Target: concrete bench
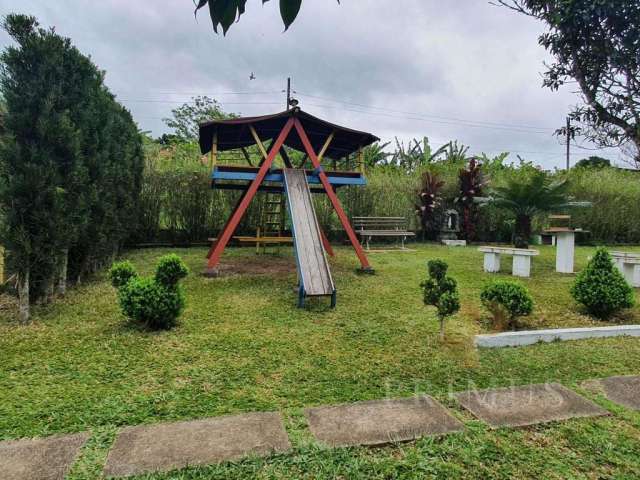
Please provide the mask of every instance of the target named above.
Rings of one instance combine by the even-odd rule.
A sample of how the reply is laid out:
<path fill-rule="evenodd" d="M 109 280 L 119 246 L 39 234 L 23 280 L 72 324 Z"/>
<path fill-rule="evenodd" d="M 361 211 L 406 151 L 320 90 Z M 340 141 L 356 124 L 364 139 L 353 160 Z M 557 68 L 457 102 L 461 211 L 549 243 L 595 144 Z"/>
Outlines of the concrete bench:
<path fill-rule="evenodd" d="M 611 252 L 611 255 L 615 264 L 620 270 L 629 284 L 636 288 L 640 288 L 640 254 L 625 252 Z"/>
<path fill-rule="evenodd" d="M 513 256 L 513 264 L 512 275 L 522 277 L 530 277 L 531 263 L 531 257 L 539 255 L 539 251 L 531 249 L 524 249 L 501 247 L 484 246 L 477 249 L 484 254 L 484 272 L 495 273 L 499 272 L 501 267 L 500 258 L 501 255 L 509 255 Z"/>

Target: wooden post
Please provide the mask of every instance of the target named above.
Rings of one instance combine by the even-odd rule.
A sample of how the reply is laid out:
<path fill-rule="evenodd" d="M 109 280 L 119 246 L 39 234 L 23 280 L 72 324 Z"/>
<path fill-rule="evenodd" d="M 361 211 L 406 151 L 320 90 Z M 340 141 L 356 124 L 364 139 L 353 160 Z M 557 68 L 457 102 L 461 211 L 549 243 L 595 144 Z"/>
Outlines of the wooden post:
<path fill-rule="evenodd" d="M 216 131 L 213 136 L 212 145 L 210 156 L 210 166 L 212 170 L 216 165 L 217 161 L 218 145 L 218 138 L 217 131 Z"/>
<path fill-rule="evenodd" d="M 358 157 L 359 168 L 360 172 L 364 175 L 365 174 L 364 155 L 363 148 L 360 146 L 357 153 Z"/>

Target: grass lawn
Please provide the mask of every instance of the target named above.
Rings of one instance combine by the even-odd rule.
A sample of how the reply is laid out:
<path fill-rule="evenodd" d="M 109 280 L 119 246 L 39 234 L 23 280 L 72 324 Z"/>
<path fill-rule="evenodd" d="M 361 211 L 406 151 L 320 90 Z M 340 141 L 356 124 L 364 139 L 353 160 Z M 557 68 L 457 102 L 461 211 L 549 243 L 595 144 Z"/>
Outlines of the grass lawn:
<path fill-rule="evenodd" d="M 0 438 L 5 439 L 89 430 L 94 433 L 69 479 L 97 479 L 109 447 L 119 426 L 255 411 L 283 410 L 295 451 L 291 454 L 145 477 L 149 479 L 284 478 L 640 478 L 640 413 L 624 410 L 589 392 L 582 392 L 615 413 L 610 417 L 573 421 L 521 429 L 490 430 L 458 407 L 447 396 L 452 391 L 554 381 L 573 387 L 590 378 L 640 373 L 640 340 L 627 338 L 548 344 L 516 349 L 477 350 L 472 347 L 473 335 L 482 331 L 486 315 L 479 302 L 479 290 L 486 281 L 497 276 L 482 273 L 482 255 L 473 248 L 452 248 L 428 245 L 411 252 L 379 253 L 370 255 L 377 275 L 357 275 L 355 254 L 340 247 L 332 268 L 338 291 L 338 308 L 332 311 L 324 299 L 303 310 L 296 309 L 295 272 L 293 257 L 256 257 L 250 249 L 230 249 L 223 258 L 228 267 L 245 272 L 209 280 L 196 274 L 203 268 L 205 249 L 177 250 L 194 272 L 184 281 L 188 304 L 178 327 L 170 332 L 148 333 L 127 325 L 119 312 L 115 292 L 103 276 L 75 289 L 53 305 L 35 308 L 35 324 L 20 328 L 5 310 L 0 321 Z M 341 402 L 404 396 L 428 392 L 448 406 L 468 426 L 465 432 L 438 439 L 428 439 L 380 448 L 325 449 L 311 441 L 302 413 L 304 407 Z M 541 247 L 541 256 L 533 259 L 532 279 L 522 280 L 530 289 L 537 306 L 529 322 L 533 328 L 591 325 L 597 323 L 581 313 L 568 292 L 573 277 L 554 273 L 554 249 Z M 423 306 L 418 284 L 425 275 L 425 261 L 437 257 L 447 260 L 461 290 L 462 312 L 447 323 L 447 343 L 438 342 L 438 323 L 432 311 Z M 159 256 L 170 250 L 142 250 L 127 255 L 142 273 L 151 273 Z M 615 321 L 640 324 L 640 307 L 633 308 Z M 594 249 L 579 247 L 576 254 L 576 269 L 581 269 Z M 255 265 L 260 274 L 247 273 Z M 510 271 L 510 261 L 504 260 L 505 270 Z"/>

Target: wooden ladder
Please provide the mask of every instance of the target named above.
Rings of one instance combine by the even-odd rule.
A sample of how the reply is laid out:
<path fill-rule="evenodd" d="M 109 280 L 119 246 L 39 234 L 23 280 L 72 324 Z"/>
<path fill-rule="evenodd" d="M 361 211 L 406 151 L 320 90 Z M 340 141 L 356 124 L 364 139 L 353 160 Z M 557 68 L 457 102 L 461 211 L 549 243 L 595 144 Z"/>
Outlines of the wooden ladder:
<path fill-rule="evenodd" d="M 265 237 L 271 237 L 273 236 L 282 237 L 285 230 L 285 197 L 280 193 L 274 193 L 268 192 L 261 212 L 260 225 L 257 230 L 256 238 Z M 265 255 L 269 244 L 257 242 L 256 245 L 256 253 L 260 254 L 260 248 Z M 271 246 L 275 248 L 273 253 L 279 253 L 280 247 L 280 243 L 272 243 Z"/>

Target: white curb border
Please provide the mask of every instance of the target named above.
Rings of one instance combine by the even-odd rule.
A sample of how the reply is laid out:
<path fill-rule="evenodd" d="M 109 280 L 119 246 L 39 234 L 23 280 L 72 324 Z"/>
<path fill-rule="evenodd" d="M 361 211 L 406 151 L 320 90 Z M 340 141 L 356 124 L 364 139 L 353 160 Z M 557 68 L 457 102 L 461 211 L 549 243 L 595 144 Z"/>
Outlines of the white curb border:
<path fill-rule="evenodd" d="M 531 345 L 540 342 L 551 342 L 559 340 L 561 341 L 624 336 L 640 337 L 640 325 L 624 325 L 620 326 L 595 327 L 587 328 L 573 328 L 507 332 L 495 334 L 487 334 L 475 336 L 474 343 L 476 347 L 489 348 L 498 348 Z"/>

